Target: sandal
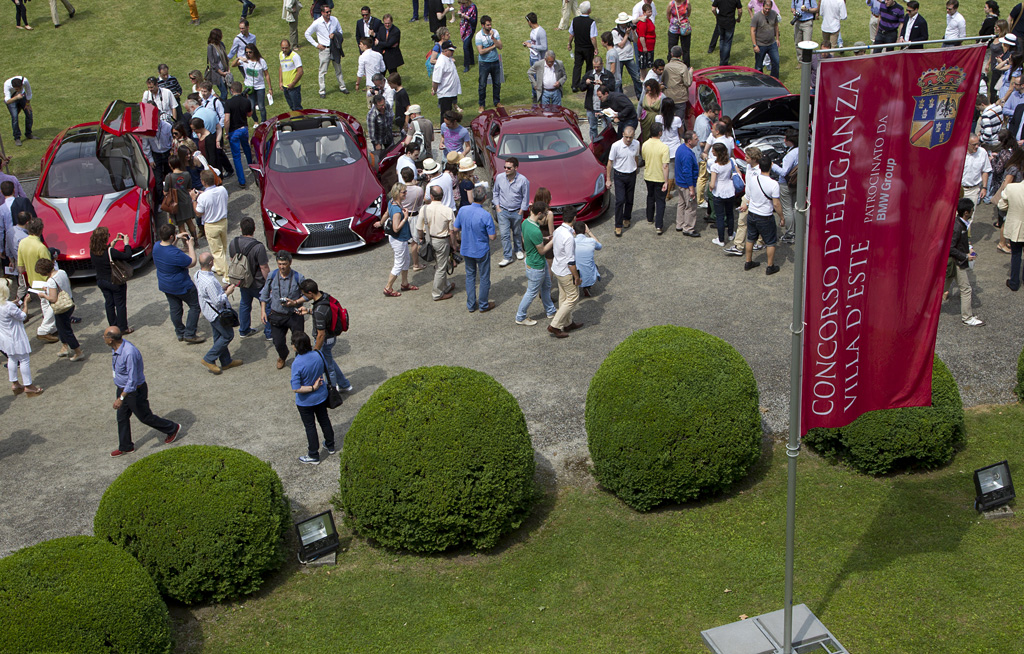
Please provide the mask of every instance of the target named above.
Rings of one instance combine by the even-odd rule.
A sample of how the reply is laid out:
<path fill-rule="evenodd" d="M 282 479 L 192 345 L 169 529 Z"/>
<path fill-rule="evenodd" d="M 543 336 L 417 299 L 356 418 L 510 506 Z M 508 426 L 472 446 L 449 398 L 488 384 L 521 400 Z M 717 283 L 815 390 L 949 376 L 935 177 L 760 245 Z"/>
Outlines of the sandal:
<path fill-rule="evenodd" d="M 24 392 L 25 387 L 19 383 L 15 382 L 12 386 L 12 393 L 16 396 Z"/>
<path fill-rule="evenodd" d="M 397 297 L 401 296 L 401 293 L 399 292 L 394 291 L 393 289 L 385 288 L 383 291 L 385 296 L 390 297 Z"/>
<path fill-rule="evenodd" d="M 411 284 L 405 284 L 401 285 L 401 290 L 404 291 L 412 291 L 419 290 L 419 287 Z"/>
<path fill-rule="evenodd" d="M 412 269 L 413 272 L 418 272 L 426 269 L 426 267 L 421 265 L 422 266 L 414 266 Z"/>
<path fill-rule="evenodd" d="M 1010 249 L 1008 248 L 1004 248 L 1003 246 L 997 245 L 997 250 L 1007 254 L 1011 254 L 1012 253 Z"/>

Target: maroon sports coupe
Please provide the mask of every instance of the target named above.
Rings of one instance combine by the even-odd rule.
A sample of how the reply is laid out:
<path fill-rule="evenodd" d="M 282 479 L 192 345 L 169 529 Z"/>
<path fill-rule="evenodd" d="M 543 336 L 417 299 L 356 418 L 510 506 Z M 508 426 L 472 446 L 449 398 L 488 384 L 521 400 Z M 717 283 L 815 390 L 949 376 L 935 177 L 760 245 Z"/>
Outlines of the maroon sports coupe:
<path fill-rule="evenodd" d="M 154 237 L 156 210 L 154 192 L 157 181 L 143 153 L 140 138 L 156 134 L 158 115 L 155 106 L 114 101 L 106 110 L 101 121 L 76 125 L 61 132 L 54 138 L 41 161 L 41 176 L 33 197 L 33 206 L 44 223 L 44 239 L 47 245 L 60 251 L 58 262 L 71 277 L 85 277 L 94 275 L 90 259 L 89 243 L 92 232 L 100 226 L 107 227 L 112 237 L 120 233 L 127 234 L 134 253 L 133 265 L 139 266 L 151 255 Z"/>
<path fill-rule="evenodd" d="M 498 174 L 504 174 L 504 160 L 514 155 L 519 161 L 518 171 L 530 181 L 531 202 L 538 187 L 547 187 L 552 195 L 551 209 L 558 224 L 565 209 L 572 206 L 576 209 L 578 220 L 587 221 L 601 216 L 609 205 L 610 196 L 605 187 L 605 166 L 610 146 L 617 138 L 611 127 L 604 132 L 598 142 L 586 146 L 579 127 L 577 114 L 560 106 L 536 105 L 532 107 L 506 109 L 502 107 L 485 111 L 472 121 L 471 128 L 474 141 L 474 155 L 479 165 L 484 167 L 491 183 Z"/>
<path fill-rule="evenodd" d="M 386 192 L 397 178 L 394 169 L 397 154 L 387 155 L 375 169 L 368 160 L 366 142 L 361 125 L 353 116 L 339 111 L 308 109 L 279 115 L 256 127 L 252 140 L 254 162 L 251 167 L 260 190 L 262 215 L 267 243 L 273 251 L 282 250 L 300 254 L 318 254 L 344 251 L 382 240 L 385 233 L 373 226 L 387 206 Z"/>

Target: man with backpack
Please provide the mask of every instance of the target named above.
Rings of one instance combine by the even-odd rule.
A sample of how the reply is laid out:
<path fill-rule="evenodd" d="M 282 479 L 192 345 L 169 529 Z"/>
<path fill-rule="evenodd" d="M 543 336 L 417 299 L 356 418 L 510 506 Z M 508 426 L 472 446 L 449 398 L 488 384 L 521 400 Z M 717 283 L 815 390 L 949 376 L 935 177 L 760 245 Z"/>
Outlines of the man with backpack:
<path fill-rule="evenodd" d="M 306 301 L 310 301 L 312 305 L 299 310 L 300 313 L 311 315 L 313 320 L 314 336 L 313 349 L 321 354 L 324 358 L 330 382 L 344 392 L 350 392 L 353 388 L 333 358 L 332 351 L 338 336 L 348 329 L 348 313 L 334 297 L 320 291 L 317 283 L 311 279 L 305 279 L 299 285 L 299 289 Z"/>
<path fill-rule="evenodd" d="M 229 243 L 228 252 L 229 257 L 228 274 L 229 281 L 239 288 L 241 295 L 239 303 L 239 335 L 243 338 L 256 334 L 257 330 L 251 328 L 252 300 L 258 299 L 261 291 L 270 272 L 267 250 L 261 242 L 254 238 L 255 222 L 251 217 L 243 217 L 240 222 L 241 235 L 235 238 Z M 271 340 L 270 324 L 266 323 L 263 328 L 266 340 Z"/>

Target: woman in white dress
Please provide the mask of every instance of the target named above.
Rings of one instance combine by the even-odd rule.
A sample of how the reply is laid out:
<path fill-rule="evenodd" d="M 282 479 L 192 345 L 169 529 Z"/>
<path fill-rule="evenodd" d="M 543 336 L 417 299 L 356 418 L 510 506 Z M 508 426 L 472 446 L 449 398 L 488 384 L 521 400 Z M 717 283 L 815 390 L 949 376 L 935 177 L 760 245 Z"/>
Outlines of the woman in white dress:
<path fill-rule="evenodd" d="M 24 327 L 26 315 L 14 302 L 9 301 L 9 280 L 0 276 L 0 348 L 8 357 L 8 371 L 13 393 L 18 395 L 24 392 L 31 398 L 43 394 L 43 389 L 33 384 L 29 363 L 31 348 Z M 18 374 L 19 370 L 24 384 L 18 383 Z"/>

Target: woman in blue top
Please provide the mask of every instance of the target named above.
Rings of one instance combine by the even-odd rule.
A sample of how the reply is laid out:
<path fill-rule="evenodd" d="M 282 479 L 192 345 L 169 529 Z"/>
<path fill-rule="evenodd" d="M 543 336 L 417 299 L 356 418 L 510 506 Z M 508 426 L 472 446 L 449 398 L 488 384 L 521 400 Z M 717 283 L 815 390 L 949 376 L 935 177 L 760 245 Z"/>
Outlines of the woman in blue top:
<path fill-rule="evenodd" d="M 329 454 L 336 454 L 334 434 L 327 407 L 328 389 L 325 373 L 326 369 L 324 359 L 319 352 L 313 351 L 309 336 L 303 332 L 297 332 L 292 335 L 292 345 L 296 355 L 291 367 L 292 372 L 291 386 L 295 393 L 295 402 L 306 433 L 308 444 L 308 453 L 298 458 L 300 462 L 316 466 L 320 461 L 319 453 L 320 445 L 315 423 L 318 422 L 324 435 L 324 444 Z"/>
<path fill-rule="evenodd" d="M 597 281 L 601 279 L 594 259 L 595 251 L 602 249 L 602 245 L 593 235 L 585 223 L 577 222 L 574 225 L 575 234 L 575 262 L 581 279 L 580 287 L 585 297 L 590 297 L 590 287 Z"/>
<path fill-rule="evenodd" d="M 405 184 L 399 182 L 394 184 L 389 194 L 390 201 L 387 210 L 387 216 L 391 223 L 395 236 L 389 235 L 389 241 L 394 252 L 394 263 L 389 275 L 389 279 L 383 292 L 386 297 L 399 297 L 401 293 L 393 290 L 393 285 L 400 273 L 402 282 L 401 291 L 418 291 L 418 287 L 408 283 L 408 272 L 410 265 L 410 258 L 409 243 L 412 237 L 408 211 L 402 206 L 407 193 Z"/>

